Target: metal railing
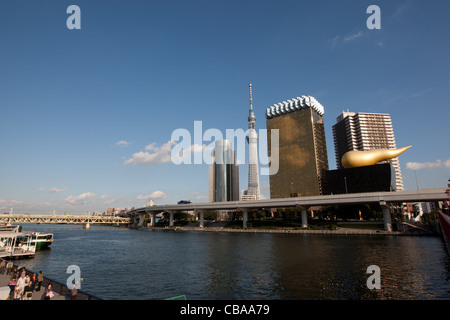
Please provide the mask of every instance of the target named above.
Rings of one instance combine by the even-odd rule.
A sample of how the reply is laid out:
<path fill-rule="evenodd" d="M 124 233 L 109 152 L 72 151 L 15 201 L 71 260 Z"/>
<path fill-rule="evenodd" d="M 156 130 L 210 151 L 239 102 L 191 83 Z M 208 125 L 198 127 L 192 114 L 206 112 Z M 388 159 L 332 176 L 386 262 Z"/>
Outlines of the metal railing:
<path fill-rule="evenodd" d="M 71 289 L 68 288 L 67 285 L 55 280 L 45 276 L 41 284 L 41 290 L 45 290 L 45 286 L 46 287 L 51 284 L 53 292 L 63 297 L 68 300 L 71 299 Z M 76 300 L 104 300 L 94 295 L 78 289 Z M 34 275 L 38 276 L 38 272 L 35 272 L 24 268 L 25 272 L 30 276 L 30 279 Z M 19 269 L 19 266 L 13 263 L 13 268 Z M 1 261 L 5 259 L 0 259 Z"/>
<path fill-rule="evenodd" d="M 6 224 L 21 223 L 27 223 L 68 224 L 128 224 L 133 221 L 129 218 L 109 216 L 88 216 L 66 215 L 47 215 L 15 214 L 4 214 L 0 216 L 0 223 Z"/>
<path fill-rule="evenodd" d="M 69 300 L 71 299 L 71 289 L 69 289 L 66 285 L 52 279 L 45 277 L 44 276 L 44 280 L 41 285 L 45 288 L 49 283 L 50 285 L 51 283 L 53 292 L 59 294 L 59 295 L 64 297 Z M 88 293 L 81 290 L 78 290 L 76 300 L 102 300 L 102 299 L 94 295 Z M 37 275 L 37 273 L 32 272 L 26 271 L 30 274 L 30 278 L 31 277 L 33 273 Z"/>

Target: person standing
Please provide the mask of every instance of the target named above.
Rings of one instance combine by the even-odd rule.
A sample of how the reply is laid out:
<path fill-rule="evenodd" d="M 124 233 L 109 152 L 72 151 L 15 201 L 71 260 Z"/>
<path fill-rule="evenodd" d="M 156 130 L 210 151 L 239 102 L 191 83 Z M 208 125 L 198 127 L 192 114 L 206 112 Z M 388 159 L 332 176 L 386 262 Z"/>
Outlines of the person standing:
<path fill-rule="evenodd" d="M 30 280 L 30 285 L 29 285 L 32 290 L 32 291 L 36 290 L 37 282 L 37 278 L 35 273 L 34 272 Z"/>
<path fill-rule="evenodd" d="M 71 290 L 71 300 L 76 300 L 78 290 L 77 289 L 77 281 L 73 286 L 73 288 Z"/>
<path fill-rule="evenodd" d="M 31 300 L 33 293 L 35 282 L 35 275 L 34 273 L 32 278 L 30 278 L 28 274 L 26 277 L 27 281 L 27 283 L 24 290 L 24 299 L 27 300 Z"/>
<path fill-rule="evenodd" d="M 10 288 L 10 293 L 9 298 L 10 300 L 14 300 L 15 296 L 15 288 L 17 284 L 16 282 L 16 278 L 14 277 L 12 277 L 11 280 L 8 285 Z"/>
<path fill-rule="evenodd" d="M 10 259 L 6 265 L 6 269 L 7 275 L 10 275 L 11 273 L 11 269 L 12 271 L 13 264 L 11 260 Z"/>
<path fill-rule="evenodd" d="M 46 287 L 44 291 L 43 298 L 45 300 L 51 300 L 51 299 L 54 295 L 51 284 L 50 282 L 47 287 Z"/>
<path fill-rule="evenodd" d="M 36 291 L 40 291 L 41 285 L 44 279 L 43 275 L 43 271 L 39 271 L 39 273 L 37 277 L 37 286 Z"/>
<path fill-rule="evenodd" d="M 18 300 L 22 300 L 24 291 L 26 285 L 25 272 L 22 272 L 22 273 L 17 282 L 17 284 L 15 288 L 15 298 Z"/>
<path fill-rule="evenodd" d="M 6 269 L 6 261 L 2 259 L 0 261 L 0 274 L 4 274 Z"/>

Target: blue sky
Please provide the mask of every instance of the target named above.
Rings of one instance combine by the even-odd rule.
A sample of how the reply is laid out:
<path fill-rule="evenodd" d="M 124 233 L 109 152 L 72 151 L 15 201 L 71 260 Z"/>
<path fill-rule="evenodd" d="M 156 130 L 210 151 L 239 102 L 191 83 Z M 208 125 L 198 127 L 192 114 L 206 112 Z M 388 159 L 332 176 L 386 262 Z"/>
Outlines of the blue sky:
<path fill-rule="evenodd" d="M 265 109 L 275 103 L 302 95 L 313 95 L 323 106 L 330 169 L 336 168 L 331 127 L 342 110 L 389 113 L 392 118 L 397 147 L 414 146 L 399 157 L 406 190 L 445 187 L 450 174 L 448 133 L 450 76 L 449 2 L 445 0 L 421 1 L 400 0 L 396 1 L 260 1 L 246 0 L 82 1 L 43 0 L 21 1 L 0 1 L 0 213 L 13 208 L 15 213 L 47 214 L 51 210 L 81 214 L 88 210 L 104 212 L 109 207 L 141 207 L 150 198 L 158 204 L 173 203 L 183 198 L 206 203 L 208 199 L 208 168 L 206 164 L 176 165 L 167 160 L 172 132 L 182 127 L 193 133 L 194 121 L 201 121 L 204 129 L 246 129 L 249 104 L 248 83 L 253 82 L 253 100 L 257 130 L 266 128 Z M 81 29 L 68 30 L 65 22 L 70 16 L 65 10 L 73 3 L 81 8 Z M 381 8 L 381 29 L 368 29 L 366 8 L 374 3 Z M 247 165 L 240 167 L 240 189 L 247 189 Z M 268 176 L 261 178 L 263 196 L 268 196 Z"/>

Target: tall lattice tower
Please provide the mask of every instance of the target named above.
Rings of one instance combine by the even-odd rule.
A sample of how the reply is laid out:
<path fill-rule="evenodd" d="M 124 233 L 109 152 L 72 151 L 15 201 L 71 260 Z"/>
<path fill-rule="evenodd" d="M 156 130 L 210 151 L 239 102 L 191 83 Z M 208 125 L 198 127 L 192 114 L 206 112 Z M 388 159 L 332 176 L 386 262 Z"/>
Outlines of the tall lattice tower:
<path fill-rule="evenodd" d="M 247 141 L 249 145 L 249 154 L 248 185 L 248 189 L 244 191 L 244 193 L 242 196 L 242 200 L 258 200 L 260 197 L 259 170 L 258 167 L 258 152 L 257 147 L 258 139 L 258 135 L 255 129 L 255 122 L 256 118 L 254 112 L 252 102 L 252 85 L 250 82 L 249 86 L 250 96 L 250 107 L 248 121 L 248 128 Z"/>

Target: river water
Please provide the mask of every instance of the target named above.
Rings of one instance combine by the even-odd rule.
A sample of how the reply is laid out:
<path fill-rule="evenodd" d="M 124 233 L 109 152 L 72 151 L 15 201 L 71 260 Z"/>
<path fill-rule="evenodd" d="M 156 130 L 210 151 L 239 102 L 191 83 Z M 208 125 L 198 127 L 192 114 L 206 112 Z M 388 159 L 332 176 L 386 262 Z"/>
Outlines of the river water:
<path fill-rule="evenodd" d="M 34 271 L 42 270 L 45 276 L 64 284 L 71 274 L 66 272 L 69 265 L 77 265 L 81 271 L 81 290 L 103 299 L 112 300 L 157 300 L 183 296 L 190 300 L 300 300 L 409 299 L 431 300 L 450 299 L 450 259 L 442 239 L 437 237 L 346 235 L 274 234 L 199 232 L 171 232 L 92 226 L 88 229 L 73 225 L 24 224 L 22 229 L 54 233 L 54 242 L 49 250 L 38 251 L 34 258 L 21 260 L 21 264 Z M 367 286 L 367 281 L 371 274 L 367 273 L 367 268 L 372 265 L 379 266 L 381 288 L 370 290 Z"/>

